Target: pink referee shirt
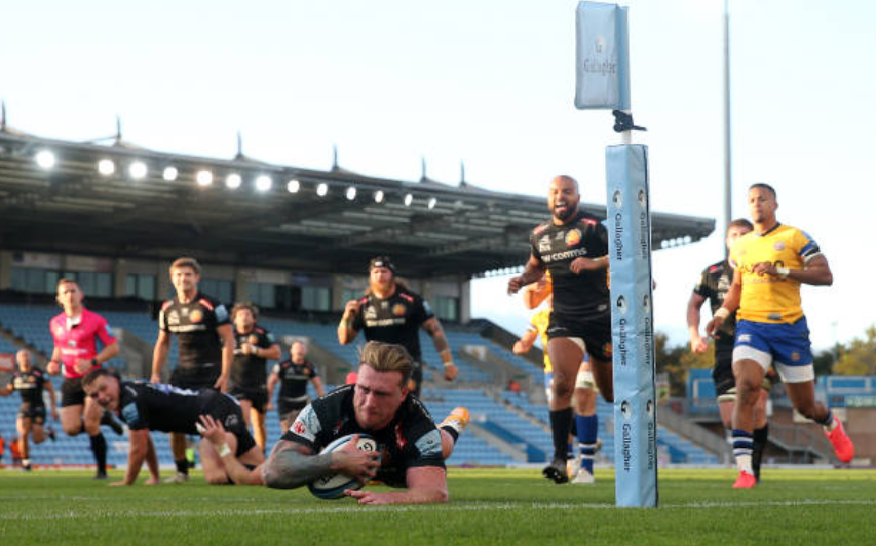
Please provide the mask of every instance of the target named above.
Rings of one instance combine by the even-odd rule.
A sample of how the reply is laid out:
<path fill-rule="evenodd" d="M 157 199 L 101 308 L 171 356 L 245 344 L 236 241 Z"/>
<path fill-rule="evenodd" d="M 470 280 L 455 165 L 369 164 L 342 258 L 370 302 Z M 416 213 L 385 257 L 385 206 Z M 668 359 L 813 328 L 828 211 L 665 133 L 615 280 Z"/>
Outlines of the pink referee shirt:
<path fill-rule="evenodd" d="M 69 378 L 78 378 L 84 375 L 76 372 L 74 368 L 77 358 L 89 360 L 95 358 L 98 352 L 97 338 L 106 346 L 117 342 L 105 318 L 84 308 L 76 324 L 72 324 L 68 328 L 68 317 L 63 312 L 51 319 L 49 327 L 56 347 L 60 350 L 64 377 Z"/>

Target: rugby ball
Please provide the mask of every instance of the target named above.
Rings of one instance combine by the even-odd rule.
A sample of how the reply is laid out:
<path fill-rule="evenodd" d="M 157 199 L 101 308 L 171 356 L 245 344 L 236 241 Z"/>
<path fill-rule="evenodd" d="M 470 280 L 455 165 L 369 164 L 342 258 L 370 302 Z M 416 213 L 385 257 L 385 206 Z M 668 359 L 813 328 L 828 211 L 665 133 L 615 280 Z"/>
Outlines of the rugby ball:
<path fill-rule="evenodd" d="M 313 495 L 322 499 L 336 499 L 342 497 L 344 490 L 351 489 L 356 490 L 361 488 L 362 484 L 354 478 L 340 472 L 334 472 L 325 475 L 308 484 L 308 488 Z M 360 433 L 357 445 L 358 450 L 378 451 L 378 444 L 374 438 L 364 433 Z M 336 439 L 323 449 L 319 454 L 328 453 L 342 449 L 352 441 L 354 435 L 348 435 Z"/>

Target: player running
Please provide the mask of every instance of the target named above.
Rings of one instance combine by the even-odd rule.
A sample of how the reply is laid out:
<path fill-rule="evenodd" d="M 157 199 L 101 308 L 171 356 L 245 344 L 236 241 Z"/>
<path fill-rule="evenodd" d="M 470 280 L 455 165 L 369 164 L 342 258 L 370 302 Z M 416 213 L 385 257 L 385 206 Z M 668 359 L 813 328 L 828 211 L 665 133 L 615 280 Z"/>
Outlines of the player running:
<path fill-rule="evenodd" d="M 257 444 L 264 452 L 266 444 L 266 431 L 265 416 L 269 400 L 267 385 L 267 359 L 278 360 L 281 356 L 280 346 L 270 332 L 257 324 L 258 310 L 253 304 L 241 303 L 232 307 L 231 316 L 234 327 L 235 348 L 231 371 L 229 392 L 240 402 L 241 408 L 247 427 L 251 426 Z"/>
<path fill-rule="evenodd" d="M 362 504 L 426 503 L 447 502 L 449 495 L 447 487 L 445 461 L 451 454 L 459 435 L 469 422 L 469 412 L 464 408 L 457 408 L 436 428 L 429 414 L 408 387 L 413 365 L 412 358 L 402 346 L 369 341 L 361 352 L 356 384 L 342 387 L 314 401 L 301 412 L 291 428 L 274 448 L 265 466 L 265 482 L 269 487 L 287 489 L 300 487 L 332 472 L 341 471 L 363 483 L 375 478 L 388 486 L 407 489 L 403 491 L 381 492 L 362 490 L 348 490 L 344 493 Z M 370 433 L 382 447 L 382 452 L 369 452 L 352 449 L 319 454 L 320 450 L 337 438 L 358 433 Z"/>
<path fill-rule="evenodd" d="M 735 269 L 733 281 L 722 304 L 706 328 L 710 336 L 715 336 L 733 311 L 737 311 L 736 339 L 733 354 L 733 368 L 737 397 L 732 419 L 734 452 L 739 473 L 733 488 L 752 488 L 757 484 L 752 465 L 754 409 L 759 398 L 766 370 L 773 365 L 784 383 L 793 405 L 801 415 L 822 425 L 839 459 L 847 463 L 853 458 L 854 448 L 841 423 L 824 404 L 815 400 L 814 375 L 807 323 L 801 307 L 800 284 L 830 286 L 834 280 L 827 260 L 813 239 L 798 229 L 780 224 L 776 218 L 777 203 L 775 190 L 767 184 L 754 184 L 749 188 L 748 203 L 755 229 L 737 240 L 730 251 L 730 264 Z"/>
<path fill-rule="evenodd" d="M 704 269 L 693 290 L 687 307 L 687 321 L 690 338 L 691 351 L 695 353 L 706 353 L 710 343 L 699 335 L 700 309 L 704 301 L 709 301 L 713 315 L 722 305 L 733 279 L 733 269 L 725 259 Z M 722 421 L 729 434 L 732 429 L 731 419 L 736 398 L 736 391 L 732 367 L 732 355 L 735 336 L 735 311 L 725 321 L 715 338 L 715 362 L 712 372 Z M 755 426 L 753 437 L 752 471 L 759 482 L 760 470 L 763 452 L 767 444 L 768 430 L 766 407 L 772 382 L 767 377 L 755 406 Z M 738 238 L 753 230 L 753 225 L 746 219 L 736 219 L 729 224 L 725 239 L 725 244 L 728 251 Z"/>
<path fill-rule="evenodd" d="M 6 396 L 17 390 L 20 394 L 21 401 L 16 418 L 16 428 L 18 435 L 18 448 L 21 455 L 23 470 L 31 471 L 30 450 L 27 437 L 31 435 L 34 444 L 41 444 L 47 436 L 54 440 L 54 432 L 50 429 L 45 433 L 43 429 L 46 415 L 46 410 L 43 394 L 44 390 L 48 392 L 52 419 L 58 419 L 58 414 L 55 404 L 54 388 L 41 369 L 32 365 L 30 352 L 25 350 L 18 350 L 15 356 L 19 368 L 13 373 L 9 383 L 6 387 L 0 389 L 0 395 Z"/>
<path fill-rule="evenodd" d="M 51 359 L 46 368 L 46 372 L 51 375 L 59 374 L 63 366 L 64 380 L 61 387 L 62 398 L 60 415 L 62 428 L 68 436 L 78 436 L 83 430 L 88 434 L 91 448 L 97 467 L 96 479 L 106 479 L 107 442 L 100 429 L 102 423 L 113 427 L 118 435 L 124 430 L 103 409 L 86 398 L 81 384 L 83 376 L 91 370 L 99 368 L 118 353 L 118 343 L 107 321 L 101 316 L 86 309 L 83 303 L 83 294 L 78 284 L 73 279 L 63 278 L 57 282 L 57 301 L 65 311 L 51 319 L 49 326 L 54 343 Z M 103 348 L 98 352 L 98 342 L 103 343 Z"/>
<path fill-rule="evenodd" d="M 553 396 L 550 403 L 552 430 L 555 451 L 553 460 L 542 472 L 559 484 L 569 480 L 566 468 L 567 438 L 571 427 L 573 412 L 571 406 L 576 377 L 585 352 L 589 354 L 591 366 L 597 386 L 606 401 L 613 401 L 609 292 L 606 279 L 608 240 L 606 229 L 597 218 L 579 210 L 580 197 L 577 182 L 569 176 L 559 176 L 550 181 L 548 207 L 552 214 L 551 220 L 536 227 L 530 235 L 531 255 L 523 274 L 508 280 L 508 291 L 513 294 L 541 278 L 546 270 L 550 271 L 554 290 L 553 306 L 547 331 L 548 339 L 547 350 L 554 369 Z"/>
<path fill-rule="evenodd" d="M 596 452 L 602 447 L 598 435 L 598 416 L 596 412 L 597 391 L 587 355 L 585 359 L 580 365 L 575 384 L 574 398 L 575 420 L 573 424 L 573 433 L 569 437 L 567 456 L 567 474 L 574 484 L 591 484 L 595 482 L 593 470 Z M 544 277 L 524 290 L 523 297 L 525 306 L 530 309 L 537 307 L 543 302 L 547 302 L 547 306 L 532 316 L 529 328 L 522 338 L 515 343 L 511 350 L 516 354 L 525 354 L 531 349 L 537 338 L 541 339 L 542 345 L 546 396 L 549 404 L 552 398 L 553 370 L 547 350 L 549 317 L 552 306 L 552 284 L 548 272 Z M 577 454 L 575 453 L 573 437 L 577 437 Z"/>
<path fill-rule="evenodd" d="M 311 401 L 307 392 L 307 385 L 308 381 L 312 382 L 318 396 L 324 396 L 324 391 L 322 382 L 313 364 L 306 359 L 307 353 L 307 346 L 303 341 L 295 340 L 290 349 L 290 359 L 279 363 L 275 365 L 268 379 L 268 409 L 272 408 L 271 401 L 276 384 L 280 383 L 280 388 L 277 398 L 277 410 L 282 432 L 286 432 L 297 417 L 300 412 Z"/>
<path fill-rule="evenodd" d="M 342 318 L 337 328 L 338 340 L 343 345 L 351 343 L 356 337 L 359 331 L 364 329 L 366 340 L 404 345 L 414 359 L 413 392 L 419 396 L 422 384 L 423 366 L 419 338 L 419 328 L 425 330 L 433 340 L 434 346 L 443 361 L 445 379 L 451 381 L 457 376 L 458 370 L 453 361 L 452 352 L 440 322 L 433 314 L 427 302 L 417 294 L 408 289 L 405 283 L 396 278 L 396 268 L 388 256 L 381 256 L 372 259 L 369 265 L 369 288 L 363 298 L 347 302 Z"/>

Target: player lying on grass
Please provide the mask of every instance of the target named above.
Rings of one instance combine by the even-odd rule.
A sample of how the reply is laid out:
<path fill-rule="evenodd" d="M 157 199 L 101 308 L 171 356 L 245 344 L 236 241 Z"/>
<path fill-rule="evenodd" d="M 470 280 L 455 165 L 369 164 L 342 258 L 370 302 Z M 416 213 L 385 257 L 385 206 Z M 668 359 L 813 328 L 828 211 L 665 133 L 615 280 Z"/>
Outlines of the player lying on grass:
<path fill-rule="evenodd" d="M 362 504 L 420 503 L 446 502 L 449 498 L 444 460 L 452 453 L 458 436 L 468 423 L 469 415 L 465 408 L 456 408 L 438 428 L 418 399 L 410 393 L 408 386 L 412 370 L 412 360 L 408 352 L 400 345 L 369 342 L 362 350 L 356 383 L 342 387 L 314 401 L 303 409 L 290 429 L 275 446 L 265 466 L 264 479 L 268 487 L 286 489 L 296 488 L 314 481 L 323 476 L 340 471 L 365 483 L 374 479 L 392 487 L 407 488 L 403 491 L 379 492 L 364 490 L 348 490 L 344 493 Z M 381 448 L 378 452 L 343 450 L 320 454 L 320 450 L 337 438 L 365 432 L 376 439 Z"/>
<path fill-rule="evenodd" d="M 211 389 L 198 391 L 184 390 L 168 385 L 126 381 L 120 379 L 114 372 L 102 367 L 89 373 L 83 381 L 83 386 L 88 397 L 94 399 L 102 406 L 120 416 L 130 429 L 128 462 L 124 480 L 109 485 L 134 485 L 145 460 L 151 476 L 147 484 L 159 483 L 158 461 L 150 430 L 188 434 L 197 434 L 196 425 L 201 415 L 208 415 L 224 425 L 226 432 L 224 444 L 242 464 L 258 465 L 264 461 L 264 456 L 246 426 L 238 403 L 230 396 Z M 207 439 L 201 439 L 199 449 L 205 480 L 211 484 L 229 484 L 229 476 L 220 454 Z"/>

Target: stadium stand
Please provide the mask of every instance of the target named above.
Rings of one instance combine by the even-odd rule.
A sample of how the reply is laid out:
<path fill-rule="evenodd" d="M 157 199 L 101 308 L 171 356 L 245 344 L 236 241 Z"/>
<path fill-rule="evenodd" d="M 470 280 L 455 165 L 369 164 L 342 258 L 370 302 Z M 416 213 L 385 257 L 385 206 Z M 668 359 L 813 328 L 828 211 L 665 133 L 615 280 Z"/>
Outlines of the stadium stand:
<path fill-rule="evenodd" d="M 448 464 L 499 465 L 525 462 L 536 463 L 545 461 L 553 449 L 547 422 L 547 405 L 531 402 L 529 394 L 500 391 L 497 376 L 461 358 L 460 348 L 464 346 L 485 346 L 493 354 L 505 360 L 522 374 L 530 375 L 537 386 L 542 383 L 542 370 L 492 341 L 470 331 L 451 329 L 446 331 L 460 371 L 459 383 L 452 388 L 425 387 L 422 399 L 437 423 L 456 406 L 467 406 L 472 413 L 477 430 L 464 434 Z M 51 354 L 52 342 L 45 325 L 58 309 L 53 306 L 4 305 L 0 305 L 0 326 L 34 346 L 45 355 Z M 276 317 L 262 317 L 260 322 L 281 339 L 285 336 L 304 337 L 352 366 L 357 360 L 357 345 L 364 342 L 364 337 L 349 346 L 338 345 L 334 326 Z M 47 442 L 34 448 L 34 464 L 90 464 L 92 459 L 86 440 L 59 435 L 56 443 Z M 662 427 L 658 427 L 658 443 L 668 463 L 715 464 L 717 458 Z M 157 324 L 145 312 L 100 311 L 114 328 L 136 335 L 151 346 L 157 335 Z M 600 400 L 598 406 L 600 421 L 599 436 L 605 445 L 598 456 L 601 462 L 613 461 L 612 406 Z M 0 430 L 13 432 L 17 397 L 0 398 Z M 110 445 L 109 464 L 125 464 L 126 440 L 107 432 Z M 429 369 L 440 373 L 439 358 L 428 335 L 421 333 L 421 348 Z M 168 465 L 172 460 L 165 434 L 153 433 L 160 462 Z M 267 417 L 269 445 L 282 436 L 276 414 L 272 410 Z M 484 438 L 496 439 L 515 448 L 510 455 Z M 124 363 L 117 358 L 112 364 L 124 371 Z M 169 360 L 172 366 L 176 359 L 176 344 Z M 11 346 L 6 352 L 14 352 L 15 345 L 0 337 Z M 61 378 L 51 378 L 57 390 Z"/>

